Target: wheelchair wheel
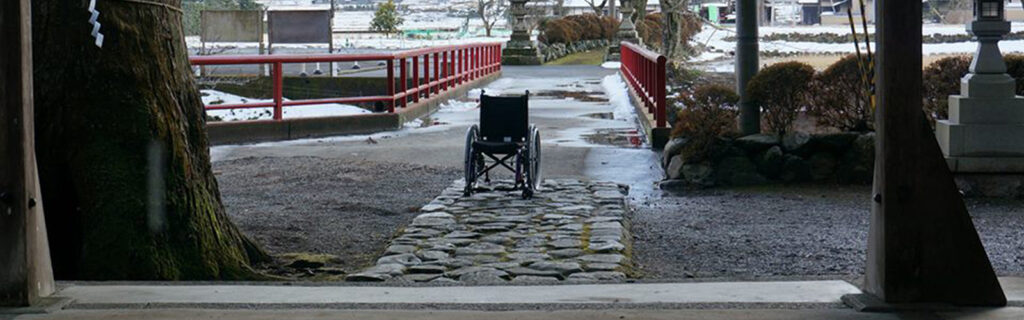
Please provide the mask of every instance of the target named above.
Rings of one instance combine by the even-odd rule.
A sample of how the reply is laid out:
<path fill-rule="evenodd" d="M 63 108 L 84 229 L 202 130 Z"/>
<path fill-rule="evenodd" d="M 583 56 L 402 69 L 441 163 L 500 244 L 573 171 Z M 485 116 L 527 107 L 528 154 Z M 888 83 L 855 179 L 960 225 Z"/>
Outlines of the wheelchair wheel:
<path fill-rule="evenodd" d="M 526 173 L 526 182 L 524 187 L 523 198 L 531 198 L 539 186 L 541 180 L 540 169 L 541 154 L 540 145 L 540 139 L 539 130 L 532 126 L 530 128 L 530 133 L 527 140 L 527 148 L 525 165 Z"/>
<path fill-rule="evenodd" d="M 477 125 L 474 125 L 469 128 L 466 134 L 466 139 L 464 161 L 464 178 L 465 184 L 464 195 L 467 196 L 471 195 L 477 178 L 478 171 L 483 169 L 479 167 L 480 164 L 478 152 L 474 150 L 473 145 L 479 138 L 479 129 Z"/>
<path fill-rule="evenodd" d="M 532 145 L 534 150 L 531 154 L 532 176 L 533 177 L 532 184 L 532 188 L 536 190 L 542 182 L 541 155 L 541 139 L 539 129 L 534 128 L 531 132 L 532 140 Z"/>

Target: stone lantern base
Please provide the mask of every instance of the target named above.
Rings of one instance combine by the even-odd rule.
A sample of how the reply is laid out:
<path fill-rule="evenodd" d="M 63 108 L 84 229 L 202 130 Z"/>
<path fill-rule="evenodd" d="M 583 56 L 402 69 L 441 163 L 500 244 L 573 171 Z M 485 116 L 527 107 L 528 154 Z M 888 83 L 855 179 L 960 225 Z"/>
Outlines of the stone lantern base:
<path fill-rule="evenodd" d="M 952 172 L 981 173 L 997 173 L 1024 172 L 1024 97 L 1014 95 L 1016 81 L 1006 74 L 969 74 L 962 79 L 960 95 L 952 95 L 949 99 L 949 119 L 936 121 L 936 136 Z"/>
<path fill-rule="evenodd" d="M 535 42 L 531 40 L 529 35 L 524 32 L 514 32 L 502 52 L 502 64 L 507 65 L 538 65 L 543 64 L 544 60 Z"/>

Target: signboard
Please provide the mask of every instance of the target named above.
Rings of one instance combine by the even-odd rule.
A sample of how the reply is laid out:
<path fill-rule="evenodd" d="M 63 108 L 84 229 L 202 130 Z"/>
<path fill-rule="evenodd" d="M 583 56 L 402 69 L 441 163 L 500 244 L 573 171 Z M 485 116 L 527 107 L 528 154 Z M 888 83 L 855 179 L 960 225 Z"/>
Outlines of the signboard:
<path fill-rule="evenodd" d="M 278 11 L 268 11 L 268 24 L 270 44 L 331 43 L 332 41 L 331 14 L 331 10 L 282 10 Z"/>
<path fill-rule="evenodd" d="M 200 37 L 202 42 L 261 42 L 262 31 L 262 11 L 248 10 L 203 10 L 201 13 L 201 32 Z"/>

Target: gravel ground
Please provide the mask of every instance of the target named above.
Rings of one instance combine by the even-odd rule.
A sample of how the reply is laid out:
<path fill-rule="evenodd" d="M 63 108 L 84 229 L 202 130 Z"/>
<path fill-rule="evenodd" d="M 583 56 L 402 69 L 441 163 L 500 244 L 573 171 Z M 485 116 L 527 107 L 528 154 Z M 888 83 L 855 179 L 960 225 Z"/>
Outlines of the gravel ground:
<path fill-rule="evenodd" d="M 637 204 L 632 228 L 636 238 L 634 244 L 634 259 L 645 276 L 652 279 L 705 278 L 741 279 L 767 277 L 811 277 L 820 276 L 850 279 L 857 278 L 863 273 L 870 209 L 870 186 L 767 186 L 752 188 L 692 191 L 666 195 Z M 998 275 L 1024 275 L 1024 222 L 1024 201 L 1012 200 L 970 199 L 967 204 Z"/>
<path fill-rule="evenodd" d="M 214 162 L 224 203 L 231 218 L 240 228 L 272 254 L 295 252 L 325 253 L 340 256 L 344 261 L 341 265 L 345 270 L 353 271 L 371 264 L 397 230 L 411 221 L 419 207 L 427 203 L 459 176 L 459 170 L 418 165 L 305 157 L 259 157 Z"/>

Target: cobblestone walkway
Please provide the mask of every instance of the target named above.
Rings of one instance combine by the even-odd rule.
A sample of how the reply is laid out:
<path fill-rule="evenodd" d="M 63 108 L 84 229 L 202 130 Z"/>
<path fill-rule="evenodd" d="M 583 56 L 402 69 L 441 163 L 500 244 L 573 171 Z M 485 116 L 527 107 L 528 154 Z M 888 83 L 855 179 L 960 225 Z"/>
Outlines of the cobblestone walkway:
<path fill-rule="evenodd" d="M 463 182 L 458 181 L 421 209 L 422 213 L 392 241 L 374 267 L 346 277 L 348 281 L 455 282 L 476 284 L 511 283 L 594 282 L 623 280 L 631 268 L 630 253 L 631 237 L 628 229 L 626 196 L 629 187 L 609 182 L 594 182 L 549 179 L 544 182 L 540 191 L 530 200 L 520 199 L 521 191 L 508 191 L 511 182 L 493 182 L 491 187 L 467 198 L 462 195 Z"/>

